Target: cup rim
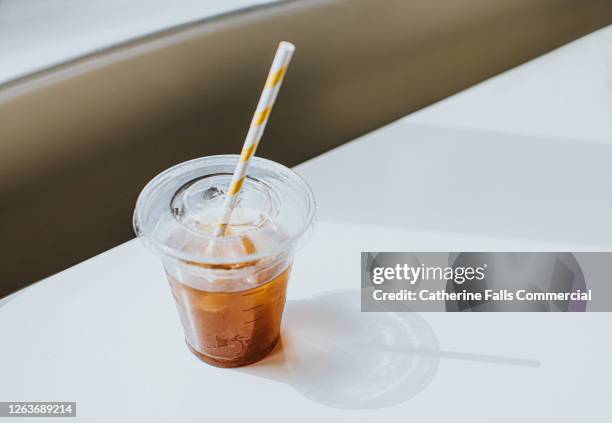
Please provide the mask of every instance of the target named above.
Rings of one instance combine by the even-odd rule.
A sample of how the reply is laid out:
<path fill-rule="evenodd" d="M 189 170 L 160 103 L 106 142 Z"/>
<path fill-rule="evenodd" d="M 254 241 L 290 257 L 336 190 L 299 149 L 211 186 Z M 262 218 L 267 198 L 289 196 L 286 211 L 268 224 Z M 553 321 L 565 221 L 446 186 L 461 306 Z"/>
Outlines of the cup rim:
<path fill-rule="evenodd" d="M 278 256 L 281 252 L 295 249 L 298 245 L 314 227 L 316 222 L 317 206 L 313 191 L 303 177 L 291 169 L 275 161 L 259 157 L 251 157 L 250 166 L 272 169 L 284 177 L 299 185 L 306 197 L 307 213 L 298 231 L 277 244 L 273 249 L 246 255 L 239 258 L 233 257 L 204 257 L 200 255 L 192 254 L 170 247 L 154 235 L 154 231 L 147 233 L 139 222 L 144 222 L 147 211 L 143 205 L 155 192 L 155 187 L 164 182 L 166 177 L 181 168 L 186 171 L 190 168 L 198 168 L 197 164 L 204 162 L 206 166 L 217 164 L 234 165 L 241 156 L 237 154 L 226 154 L 221 155 L 204 156 L 179 163 L 161 172 L 152 178 L 144 187 L 138 196 L 134 210 L 132 223 L 136 236 L 148 247 L 163 257 L 170 258 L 185 262 L 200 263 L 215 265 L 234 264 L 260 260 Z M 221 237 L 222 242 L 226 242 L 240 235 Z M 212 235 L 200 234 L 204 238 L 212 238 Z"/>

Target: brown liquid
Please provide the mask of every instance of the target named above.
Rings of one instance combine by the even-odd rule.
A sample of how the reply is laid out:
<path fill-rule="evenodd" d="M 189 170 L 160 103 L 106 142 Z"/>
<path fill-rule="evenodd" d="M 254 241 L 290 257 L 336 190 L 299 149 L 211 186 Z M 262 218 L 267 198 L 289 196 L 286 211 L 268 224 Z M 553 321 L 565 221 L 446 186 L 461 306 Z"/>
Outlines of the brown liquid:
<path fill-rule="evenodd" d="M 262 284 L 247 290 L 227 292 L 204 291 L 186 285 L 168 275 L 172 291 L 185 332 L 188 345 L 194 354 L 207 363 L 221 367 L 239 367 L 258 361 L 268 354 L 275 346 L 279 338 L 281 320 L 285 301 L 287 283 L 291 266 L 281 269 L 277 267 L 261 274 Z M 273 274 L 277 275 L 269 280 Z"/>

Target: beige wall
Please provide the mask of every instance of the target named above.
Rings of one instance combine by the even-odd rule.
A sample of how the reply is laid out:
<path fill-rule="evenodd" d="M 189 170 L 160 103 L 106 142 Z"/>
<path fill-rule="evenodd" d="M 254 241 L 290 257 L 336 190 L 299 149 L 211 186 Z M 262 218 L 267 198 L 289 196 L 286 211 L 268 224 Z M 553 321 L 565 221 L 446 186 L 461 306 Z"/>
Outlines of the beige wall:
<path fill-rule="evenodd" d="M 94 255 L 131 238 L 131 213 L 138 191 L 156 173 L 173 164 L 201 155 L 238 152 L 277 40 L 291 40 L 299 47 L 258 155 L 294 165 L 484 79 L 530 59 L 600 27 L 612 23 L 612 2 L 605 0 L 356 0 L 348 1 L 298 1 L 233 15 L 167 32 L 0 87 L 0 229 L 6 248 L 1 257 L 0 296 Z"/>

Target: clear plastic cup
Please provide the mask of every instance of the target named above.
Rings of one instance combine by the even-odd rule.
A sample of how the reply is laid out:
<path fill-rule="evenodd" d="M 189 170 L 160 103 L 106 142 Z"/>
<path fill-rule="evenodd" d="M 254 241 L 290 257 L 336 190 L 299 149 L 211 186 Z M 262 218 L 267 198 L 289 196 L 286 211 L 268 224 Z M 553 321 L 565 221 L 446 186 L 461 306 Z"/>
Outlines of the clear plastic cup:
<path fill-rule="evenodd" d="M 287 167 L 271 161 L 255 157 L 251 160 L 249 171 L 230 221 L 226 236 L 216 238 L 212 234 L 221 213 L 226 191 L 239 155 L 223 155 L 200 158 L 177 165 L 161 173 L 148 183 L 139 196 L 134 215 L 134 226 L 137 236 L 159 255 L 167 275 L 190 350 L 205 362 L 222 367 L 239 367 L 258 361 L 269 353 L 278 341 L 287 285 L 295 251 L 314 227 L 316 209 L 313 193 L 305 181 Z"/>

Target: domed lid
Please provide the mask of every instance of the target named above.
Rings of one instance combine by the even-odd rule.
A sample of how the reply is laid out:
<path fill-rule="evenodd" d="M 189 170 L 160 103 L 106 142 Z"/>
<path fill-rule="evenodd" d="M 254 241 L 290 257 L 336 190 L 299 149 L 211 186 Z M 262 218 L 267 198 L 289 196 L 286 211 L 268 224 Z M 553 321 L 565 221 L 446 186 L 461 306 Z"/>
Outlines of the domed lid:
<path fill-rule="evenodd" d="M 216 237 L 212 234 L 219 223 L 227 190 L 230 184 L 233 171 L 239 155 L 225 155 L 200 158 L 174 166 L 155 177 L 143 190 L 138 199 L 134 216 L 134 225 L 136 233 L 146 244 L 154 248 L 158 253 L 195 264 L 224 265 L 249 262 L 292 250 L 298 241 L 313 225 L 315 217 L 314 197 L 308 185 L 294 172 L 278 163 L 254 157 L 249 168 L 249 172 L 232 213 L 226 236 Z"/>

